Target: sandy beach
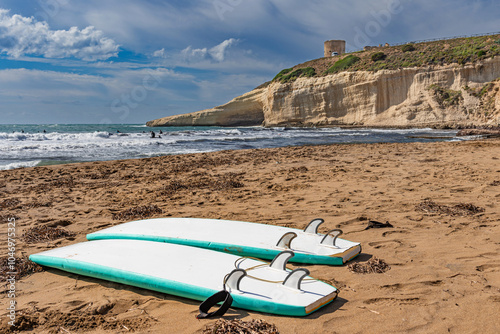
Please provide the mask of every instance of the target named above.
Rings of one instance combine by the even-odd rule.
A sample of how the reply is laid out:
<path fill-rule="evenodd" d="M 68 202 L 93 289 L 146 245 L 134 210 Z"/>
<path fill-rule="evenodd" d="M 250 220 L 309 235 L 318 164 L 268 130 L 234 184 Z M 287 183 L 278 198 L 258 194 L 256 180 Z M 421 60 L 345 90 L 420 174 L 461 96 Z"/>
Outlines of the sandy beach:
<path fill-rule="evenodd" d="M 362 243 L 363 253 L 352 262 L 364 263 L 372 258 L 383 259 L 392 268 L 384 273 L 361 274 L 350 271 L 348 266 L 333 267 L 316 265 L 306 266 L 314 277 L 328 282 L 340 289 L 339 297 L 331 304 L 304 318 L 283 317 L 231 308 L 224 318 L 245 320 L 260 319 L 275 325 L 281 333 L 498 333 L 500 321 L 500 139 L 437 143 L 360 144 L 294 147 L 271 149 L 228 151 L 133 160 L 83 163 L 0 171 L 1 257 L 7 257 L 7 221 L 16 221 L 16 251 L 19 258 L 53 248 L 85 241 L 86 234 L 124 222 L 147 217 L 194 217 L 236 220 L 303 228 L 312 218 L 326 219 L 319 232 L 341 227 L 344 232 L 343 238 Z M 217 319 L 196 320 L 199 302 L 50 269 L 16 279 L 16 324 L 32 333 L 200 333 Z M 1 334 L 9 331 L 7 284 L 2 284 Z M 394 227 L 365 229 L 370 220 L 389 223 Z"/>

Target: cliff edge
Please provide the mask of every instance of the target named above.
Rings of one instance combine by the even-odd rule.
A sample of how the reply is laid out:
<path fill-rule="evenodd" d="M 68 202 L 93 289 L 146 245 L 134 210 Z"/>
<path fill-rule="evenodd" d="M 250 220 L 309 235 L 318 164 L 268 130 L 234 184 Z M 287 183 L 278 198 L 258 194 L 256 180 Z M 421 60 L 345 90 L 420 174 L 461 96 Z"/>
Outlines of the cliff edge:
<path fill-rule="evenodd" d="M 380 127 L 462 127 L 492 125 L 500 125 L 500 46 L 500 40 L 494 40 L 500 36 L 486 37 L 474 40 L 468 39 L 449 41 L 442 45 L 429 43 L 424 46 L 411 46 L 410 51 L 420 48 L 421 53 L 409 52 L 403 47 L 353 54 L 340 57 L 321 58 L 280 72 L 272 82 L 234 99 L 223 105 L 198 112 L 167 117 L 148 122 L 147 126 L 181 126 L 204 125 L 231 126 L 259 125 L 268 126 L 357 126 Z M 463 58 L 453 58 L 455 54 L 463 57 L 466 48 L 470 48 L 470 56 Z M 424 64 L 419 59 L 425 56 L 427 60 Z"/>
<path fill-rule="evenodd" d="M 262 102 L 265 89 L 262 88 L 251 91 L 241 96 L 235 98 L 226 104 L 213 108 L 191 113 L 172 116 L 162 118 L 147 122 L 146 125 L 151 127 L 160 126 L 246 126 L 261 125 L 264 121 L 263 106 Z"/>

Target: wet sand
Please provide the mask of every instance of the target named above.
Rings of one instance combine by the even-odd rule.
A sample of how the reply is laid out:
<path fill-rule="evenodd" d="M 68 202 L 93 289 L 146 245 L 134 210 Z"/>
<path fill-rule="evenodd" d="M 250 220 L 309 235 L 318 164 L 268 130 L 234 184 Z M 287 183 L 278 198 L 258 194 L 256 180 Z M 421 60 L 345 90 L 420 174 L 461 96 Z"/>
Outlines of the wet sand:
<path fill-rule="evenodd" d="M 362 243 L 363 253 L 354 261 L 362 263 L 374 257 L 385 260 L 392 268 L 383 274 L 360 274 L 349 271 L 349 267 L 307 266 L 313 277 L 325 280 L 340 289 L 339 297 L 331 304 L 304 318 L 282 317 L 232 308 L 224 318 L 245 320 L 260 319 L 275 324 L 281 333 L 446 333 L 496 333 L 500 325 L 500 139 L 446 143 L 375 144 L 338 145 L 233 151 L 132 160 L 73 164 L 0 171 L 0 215 L 2 240 L 7 240 L 7 219 L 16 218 L 17 253 L 20 257 L 57 247 L 85 241 L 85 235 L 100 229 L 143 217 L 194 217 L 239 220 L 302 228 L 313 218 L 321 217 L 326 221 L 319 231 L 341 228 L 344 232 L 343 238 Z M 17 322 L 36 333 L 187 333 L 199 333 L 216 320 L 195 320 L 199 302 L 123 285 L 49 269 L 16 280 Z M 365 229 L 370 220 L 393 224 L 393 228 Z M 2 307 L 0 333 L 9 328 L 6 307 Z M 8 305 L 9 300 L 3 284 L 2 305 Z M 3 257 L 7 254 L 7 243 L 2 241 L 0 249 Z"/>

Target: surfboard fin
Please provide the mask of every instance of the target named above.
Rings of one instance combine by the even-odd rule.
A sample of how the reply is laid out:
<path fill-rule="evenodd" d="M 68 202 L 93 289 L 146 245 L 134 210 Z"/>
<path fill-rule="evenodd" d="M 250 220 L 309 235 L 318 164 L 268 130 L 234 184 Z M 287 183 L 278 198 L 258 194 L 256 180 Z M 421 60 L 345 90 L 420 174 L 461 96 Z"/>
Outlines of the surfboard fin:
<path fill-rule="evenodd" d="M 323 222 L 324 224 L 324 220 L 320 218 L 315 218 L 317 219 L 314 219 L 308 224 L 304 230 L 304 232 L 308 233 L 317 234 L 318 232 L 318 228 Z"/>
<path fill-rule="evenodd" d="M 240 290 L 239 286 L 241 279 L 247 275 L 246 271 L 242 269 L 234 269 L 232 272 L 227 275 L 224 281 L 224 287 L 225 291 L 227 286 L 230 290 Z"/>
<path fill-rule="evenodd" d="M 278 247 L 284 249 L 288 249 L 292 248 L 290 247 L 291 241 L 298 235 L 294 232 L 287 232 L 280 238 L 276 245 Z"/>
<path fill-rule="evenodd" d="M 299 268 L 294 270 L 287 276 L 283 282 L 283 285 L 290 288 L 298 290 L 300 290 L 300 286 L 303 279 L 310 274 L 309 270 L 304 268 Z"/>
<path fill-rule="evenodd" d="M 339 229 L 332 229 L 324 236 L 320 243 L 321 244 L 328 245 L 326 244 L 327 238 L 331 235 L 333 235 L 333 240 L 332 245 L 335 246 L 336 246 L 336 241 L 338 237 L 339 236 L 343 234 L 343 231 Z"/>
<path fill-rule="evenodd" d="M 276 256 L 270 264 L 269 267 L 276 269 L 285 271 L 286 270 L 286 266 L 290 258 L 291 259 L 295 254 L 291 251 L 285 251 L 281 252 L 277 255 Z"/>

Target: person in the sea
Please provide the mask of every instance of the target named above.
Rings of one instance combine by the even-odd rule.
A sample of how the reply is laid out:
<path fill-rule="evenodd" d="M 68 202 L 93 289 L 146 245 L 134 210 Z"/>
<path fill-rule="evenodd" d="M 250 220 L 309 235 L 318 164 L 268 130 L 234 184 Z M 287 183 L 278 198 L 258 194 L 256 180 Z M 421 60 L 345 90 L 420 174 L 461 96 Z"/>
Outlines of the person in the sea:
<path fill-rule="evenodd" d="M 151 131 L 151 137 L 149 138 L 155 138 L 156 136 L 155 132 L 153 131 Z"/>

